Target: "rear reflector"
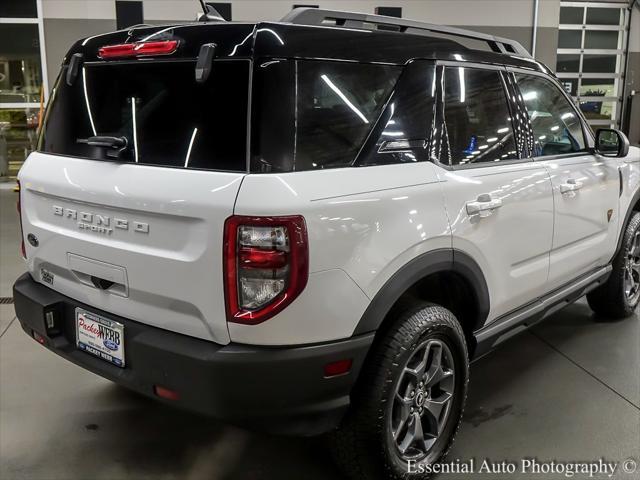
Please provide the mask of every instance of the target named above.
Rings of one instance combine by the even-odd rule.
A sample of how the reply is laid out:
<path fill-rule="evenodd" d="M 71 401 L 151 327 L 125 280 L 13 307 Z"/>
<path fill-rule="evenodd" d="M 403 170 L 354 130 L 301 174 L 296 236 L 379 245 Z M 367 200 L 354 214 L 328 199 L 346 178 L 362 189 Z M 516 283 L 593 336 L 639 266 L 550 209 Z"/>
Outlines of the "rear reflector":
<path fill-rule="evenodd" d="M 143 42 L 137 43 L 123 44 L 104 46 L 99 49 L 98 56 L 103 59 L 114 58 L 121 58 L 142 56 L 167 55 L 174 53 L 177 49 L 179 42 L 176 40 L 169 40 L 165 41 Z"/>
<path fill-rule="evenodd" d="M 156 385 L 154 385 L 154 393 L 158 396 L 165 399 L 174 401 L 179 399 L 180 396 L 178 392 L 167 388 Z"/>
<path fill-rule="evenodd" d="M 324 374 L 325 378 L 339 376 L 347 373 L 350 371 L 352 364 L 352 359 L 345 359 L 341 360 L 324 365 Z"/>

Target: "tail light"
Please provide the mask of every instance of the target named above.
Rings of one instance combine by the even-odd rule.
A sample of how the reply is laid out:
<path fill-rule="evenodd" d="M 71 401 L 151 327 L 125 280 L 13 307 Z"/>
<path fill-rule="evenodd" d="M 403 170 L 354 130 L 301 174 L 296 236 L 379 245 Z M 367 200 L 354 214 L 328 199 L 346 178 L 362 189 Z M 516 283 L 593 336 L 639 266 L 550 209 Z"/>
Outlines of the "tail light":
<path fill-rule="evenodd" d="M 305 221 L 302 216 L 264 217 L 232 216 L 225 222 L 224 239 L 225 288 L 227 315 L 228 321 L 252 325 L 260 323 L 280 312 L 296 298 L 305 288 L 308 277 L 308 241 Z"/>
<path fill-rule="evenodd" d="M 21 254 L 24 259 L 28 258 L 27 257 L 26 252 L 26 245 L 25 247 L 23 228 L 21 210 L 21 192 L 20 183 L 18 179 L 17 183 L 18 187 L 18 197 L 16 206 L 17 208 L 17 212 L 19 219 L 20 228 L 21 242 Z"/>
<path fill-rule="evenodd" d="M 161 55 L 168 55 L 174 53 L 177 49 L 179 41 L 175 40 L 167 40 L 165 41 L 142 42 L 134 43 L 128 43 L 101 47 L 98 52 L 98 56 L 103 59 L 144 56 Z"/>

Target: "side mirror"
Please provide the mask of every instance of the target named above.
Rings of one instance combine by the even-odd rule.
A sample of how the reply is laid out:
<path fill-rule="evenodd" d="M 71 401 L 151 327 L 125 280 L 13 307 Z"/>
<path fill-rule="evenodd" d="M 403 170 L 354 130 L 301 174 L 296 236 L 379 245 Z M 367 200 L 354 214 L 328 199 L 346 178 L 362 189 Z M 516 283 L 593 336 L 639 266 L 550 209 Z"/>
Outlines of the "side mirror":
<path fill-rule="evenodd" d="M 596 131 L 595 149 L 596 153 L 604 156 L 621 158 L 627 156 L 629 149 L 629 141 L 624 133 L 616 129 L 600 129 Z"/>

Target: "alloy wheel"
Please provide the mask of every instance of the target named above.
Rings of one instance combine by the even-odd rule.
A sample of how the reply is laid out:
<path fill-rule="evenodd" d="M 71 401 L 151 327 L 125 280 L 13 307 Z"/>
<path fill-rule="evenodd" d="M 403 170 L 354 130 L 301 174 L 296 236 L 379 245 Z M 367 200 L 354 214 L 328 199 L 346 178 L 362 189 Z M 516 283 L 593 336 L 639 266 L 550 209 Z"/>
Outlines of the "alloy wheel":
<path fill-rule="evenodd" d="M 445 426 L 450 413 L 455 386 L 455 376 L 453 355 L 446 343 L 438 339 L 428 339 L 416 348 L 404 366 L 395 389 L 390 418 L 390 432 L 398 452 L 403 460 L 420 460 L 427 456 L 437 441 Z"/>
<path fill-rule="evenodd" d="M 625 261 L 624 284 L 625 295 L 628 303 L 631 307 L 635 305 L 640 297 L 640 229 L 634 233 Z"/>

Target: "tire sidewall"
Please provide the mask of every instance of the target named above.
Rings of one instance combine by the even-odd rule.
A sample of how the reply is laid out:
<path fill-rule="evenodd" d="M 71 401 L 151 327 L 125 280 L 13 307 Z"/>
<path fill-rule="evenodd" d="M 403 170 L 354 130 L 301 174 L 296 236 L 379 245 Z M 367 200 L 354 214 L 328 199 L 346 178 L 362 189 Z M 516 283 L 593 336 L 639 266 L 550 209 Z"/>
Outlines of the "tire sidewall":
<path fill-rule="evenodd" d="M 623 247 L 617 260 L 615 267 L 618 273 L 621 277 L 621 295 L 628 314 L 632 313 L 640 302 L 640 296 L 635 302 L 630 303 L 625 291 L 625 281 L 624 283 L 626 265 L 626 261 L 631 249 L 635 235 L 640 228 L 640 213 L 635 213 L 629 221 L 624 233 L 623 243 Z"/>
<path fill-rule="evenodd" d="M 435 320 L 423 324 L 419 335 L 407 339 L 406 343 L 397 350 L 397 354 L 387 374 L 381 411 L 381 430 L 386 462 L 393 476 L 397 478 L 427 478 L 423 473 L 409 474 L 409 464 L 401 458 L 390 432 L 390 419 L 396 387 L 401 377 L 404 366 L 416 349 L 426 341 L 432 339 L 443 341 L 451 351 L 453 357 L 455 376 L 454 394 L 451 407 L 445 427 L 429 453 L 425 458 L 412 464 L 412 471 L 420 472 L 420 464 L 426 465 L 439 461 L 448 451 L 460 423 L 467 391 L 468 375 L 468 358 L 465 340 L 459 333 L 447 323 Z M 421 310 L 408 319 L 410 321 L 425 310 Z M 451 313 L 439 307 L 434 307 L 445 312 L 455 320 Z"/>

